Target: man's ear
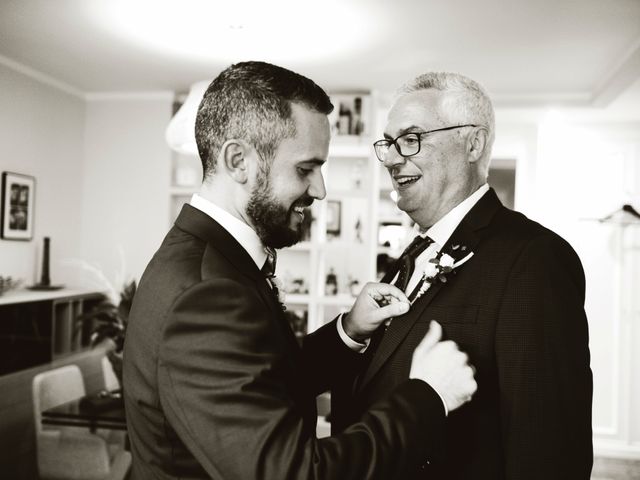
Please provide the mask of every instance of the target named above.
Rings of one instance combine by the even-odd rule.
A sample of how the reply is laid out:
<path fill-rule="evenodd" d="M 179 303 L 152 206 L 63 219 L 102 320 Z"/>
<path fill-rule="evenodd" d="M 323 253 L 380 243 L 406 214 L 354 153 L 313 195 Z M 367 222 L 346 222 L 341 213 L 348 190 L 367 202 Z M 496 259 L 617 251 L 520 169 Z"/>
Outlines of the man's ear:
<path fill-rule="evenodd" d="M 484 126 L 474 127 L 473 132 L 467 137 L 467 150 L 469 154 L 469 159 L 470 163 L 475 163 L 481 159 L 482 159 L 487 145 L 489 132 Z"/>
<path fill-rule="evenodd" d="M 237 182 L 243 184 L 248 181 L 248 165 L 246 156 L 247 150 L 247 146 L 239 140 L 232 139 L 226 141 L 221 148 L 218 161 L 219 166 L 233 179 Z"/>

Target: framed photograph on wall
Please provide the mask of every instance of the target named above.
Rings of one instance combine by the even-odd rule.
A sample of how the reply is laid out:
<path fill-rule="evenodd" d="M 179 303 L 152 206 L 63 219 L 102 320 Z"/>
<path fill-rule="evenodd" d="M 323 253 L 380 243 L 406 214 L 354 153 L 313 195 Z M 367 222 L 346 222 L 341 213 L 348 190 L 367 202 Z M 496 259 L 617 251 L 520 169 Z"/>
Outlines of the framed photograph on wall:
<path fill-rule="evenodd" d="M 326 233 L 331 234 L 338 236 L 340 234 L 341 216 L 341 202 L 336 200 L 331 200 L 327 202 Z"/>
<path fill-rule="evenodd" d="M 35 186 L 35 178 L 31 176 L 8 172 L 3 172 L 2 177 L 2 199 L 1 222 L 1 238 L 9 240 L 29 240 L 33 238 L 34 218 Z"/>

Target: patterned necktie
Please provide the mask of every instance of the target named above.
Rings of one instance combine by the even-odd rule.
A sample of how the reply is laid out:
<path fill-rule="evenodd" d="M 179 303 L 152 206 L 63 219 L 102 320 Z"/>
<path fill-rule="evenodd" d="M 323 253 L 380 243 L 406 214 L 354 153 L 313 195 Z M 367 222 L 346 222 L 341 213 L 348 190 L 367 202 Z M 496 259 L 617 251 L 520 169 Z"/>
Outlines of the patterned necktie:
<path fill-rule="evenodd" d="M 266 246 L 264 247 L 266 254 L 267 252 L 267 257 L 263 266 L 261 270 L 265 276 L 269 279 L 275 278 L 275 271 L 276 267 L 277 255 L 276 251 L 271 247 Z"/>
<path fill-rule="evenodd" d="M 427 236 L 423 237 L 418 235 L 405 250 L 400 257 L 398 261 L 400 265 L 399 271 L 395 286 L 404 292 L 415 269 L 415 260 L 420 254 L 434 242 L 431 238 Z"/>

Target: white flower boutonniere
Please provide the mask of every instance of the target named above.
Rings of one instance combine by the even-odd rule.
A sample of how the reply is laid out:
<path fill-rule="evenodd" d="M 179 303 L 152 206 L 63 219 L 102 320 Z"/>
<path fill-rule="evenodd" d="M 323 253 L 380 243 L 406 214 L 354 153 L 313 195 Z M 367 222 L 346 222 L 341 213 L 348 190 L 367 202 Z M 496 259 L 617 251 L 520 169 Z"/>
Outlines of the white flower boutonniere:
<path fill-rule="evenodd" d="M 421 297 L 434 282 L 438 281 L 444 283 L 448 282 L 448 274 L 455 273 L 455 269 L 468 261 L 475 253 L 468 251 L 467 247 L 456 244 L 450 247 L 450 254 L 446 253 L 442 250 L 437 253 L 436 256 L 429 260 L 422 277 L 422 283 L 414 301 Z M 462 257 L 457 260 L 456 257 Z"/>

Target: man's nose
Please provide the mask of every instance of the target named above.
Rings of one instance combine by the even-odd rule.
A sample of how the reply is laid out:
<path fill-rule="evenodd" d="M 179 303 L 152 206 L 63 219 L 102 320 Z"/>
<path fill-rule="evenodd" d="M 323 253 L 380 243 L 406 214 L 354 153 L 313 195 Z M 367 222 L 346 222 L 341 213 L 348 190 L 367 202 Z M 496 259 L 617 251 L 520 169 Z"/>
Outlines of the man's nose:
<path fill-rule="evenodd" d="M 326 191 L 324 179 L 321 171 L 317 171 L 319 172 L 313 176 L 310 184 L 308 190 L 308 195 L 316 199 L 321 200 L 326 197 Z"/>
<path fill-rule="evenodd" d="M 391 169 L 406 162 L 406 158 L 400 155 L 395 144 L 388 149 L 388 150 L 384 160 L 383 164 L 387 169 Z"/>

